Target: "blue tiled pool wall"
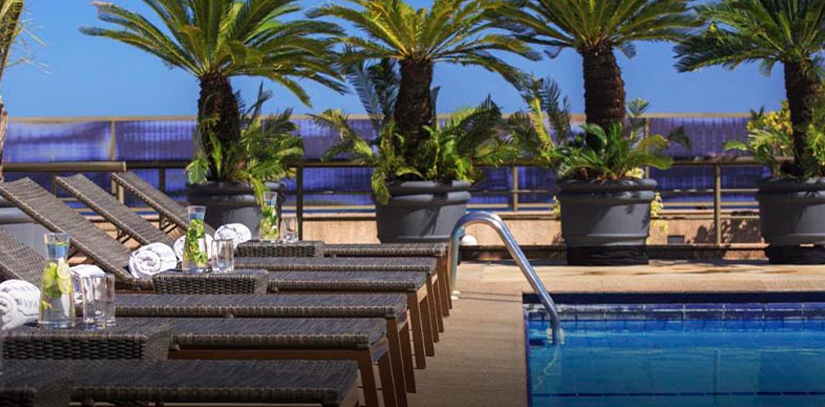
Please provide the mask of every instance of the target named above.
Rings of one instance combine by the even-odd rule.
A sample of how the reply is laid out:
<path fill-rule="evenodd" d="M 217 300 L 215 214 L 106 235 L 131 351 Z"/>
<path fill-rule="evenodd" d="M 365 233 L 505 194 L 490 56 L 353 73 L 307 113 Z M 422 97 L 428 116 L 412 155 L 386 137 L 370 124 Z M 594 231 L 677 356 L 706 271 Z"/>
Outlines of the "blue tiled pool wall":
<path fill-rule="evenodd" d="M 557 310 L 562 320 L 568 322 L 600 322 L 608 325 L 613 321 L 700 321 L 714 320 L 723 321 L 763 320 L 776 320 L 799 321 L 818 320 L 825 321 L 825 302 L 809 302 L 803 303 L 783 302 L 781 303 L 680 303 L 665 304 L 660 303 L 648 304 L 557 304 Z M 540 304 L 525 304 L 525 321 L 549 321 L 549 316 Z"/>
<path fill-rule="evenodd" d="M 119 121 L 115 123 L 116 140 L 113 140 L 111 123 L 107 121 L 71 123 L 37 123 L 15 122 L 10 124 L 4 154 L 5 162 L 94 161 L 117 160 L 133 161 L 188 160 L 194 151 L 192 137 L 196 124 L 191 121 Z M 705 156 L 724 153 L 723 144 L 728 139 L 742 139 L 746 137 L 746 118 L 653 118 L 651 122 L 651 131 L 664 133 L 683 124 L 692 140 L 692 149 L 681 146 L 671 146 L 669 152 L 675 157 Z M 305 170 L 305 204 L 354 205 L 371 205 L 370 195 L 362 194 L 369 190 L 370 168 L 311 168 Z M 653 170 L 651 174 L 659 183 L 660 189 L 711 189 L 713 182 L 713 168 L 678 167 L 665 171 Z M 472 203 L 509 205 L 513 198 L 507 192 L 512 188 L 512 168 L 485 169 L 485 177 L 475 188 L 480 192 L 474 194 Z M 336 140 L 337 135 L 316 125 L 309 120 L 296 120 L 305 144 L 306 156 L 311 159 L 319 158 Z M 552 171 L 531 167 L 518 167 L 519 190 L 554 190 L 555 177 Z M 755 181 L 767 175 L 764 169 L 751 167 L 731 167 L 723 171 L 723 186 L 727 188 L 752 187 Z M 181 170 L 167 171 L 167 190 L 173 197 L 183 200 L 185 176 Z M 552 199 L 552 193 L 521 194 L 520 203 L 546 203 Z M 713 196 L 709 195 L 666 195 L 665 200 L 671 202 L 682 201 L 711 200 Z M 353 128 L 367 137 L 375 137 L 368 120 L 353 120 Z M 12 180 L 25 176 L 31 176 L 44 186 L 48 186 L 50 175 L 8 174 L 7 179 Z M 153 170 L 146 170 L 139 173 L 154 185 L 158 186 L 158 172 Z M 88 174 L 99 185 L 109 188 L 108 175 Z M 753 200 L 752 195 L 726 194 L 724 199 L 736 201 Z M 295 191 L 295 181 L 287 181 L 288 191 Z M 333 190 L 340 192 L 335 194 L 325 193 Z"/>

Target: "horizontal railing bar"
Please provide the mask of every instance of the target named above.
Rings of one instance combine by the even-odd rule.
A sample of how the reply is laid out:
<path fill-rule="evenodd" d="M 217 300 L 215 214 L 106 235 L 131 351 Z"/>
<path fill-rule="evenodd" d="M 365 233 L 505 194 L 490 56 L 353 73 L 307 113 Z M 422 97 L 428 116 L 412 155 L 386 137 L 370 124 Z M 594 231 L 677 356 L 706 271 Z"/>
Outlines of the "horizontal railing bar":
<path fill-rule="evenodd" d="M 23 172 L 30 173 L 47 173 L 70 172 L 124 172 L 128 169 L 126 162 L 120 161 L 84 161 L 82 162 L 42 162 L 38 163 L 30 162 L 12 162 L 4 163 L 3 168 L 3 172 L 19 173 Z"/>

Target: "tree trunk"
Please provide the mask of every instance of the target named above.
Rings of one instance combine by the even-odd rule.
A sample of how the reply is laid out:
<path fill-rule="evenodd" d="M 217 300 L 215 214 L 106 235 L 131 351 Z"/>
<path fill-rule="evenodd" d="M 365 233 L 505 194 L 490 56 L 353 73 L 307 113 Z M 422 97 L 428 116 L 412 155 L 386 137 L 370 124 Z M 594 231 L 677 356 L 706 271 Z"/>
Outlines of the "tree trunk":
<path fill-rule="evenodd" d="M 583 59 L 583 70 L 585 93 L 585 107 L 586 119 L 588 123 L 597 124 L 604 128 L 616 122 L 623 123 L 626 117 L 625 108 L 625 91 L 620 68 L 613 53 L 612 47 L 608 44 L 601 44 L 595 47 L 578 50 Z"/>
<path fill-rule="evenodd" d="M 784 79 L 793 130 L 794 160 L 793 168 L 788 168 L 786 172 L 794 176 L 804 176 L 800 161 L 808 155 L 807 136 L 808 126 L 811 122 L 813 105 L 821 90 L 820 82 L 815 78 L 813 73 L 805 72 L 800 64 L 794 63 L 784 63 Z"/>
<path fill-rule="evenodd" d="M 199 129 L 202 145 L 207 155 L 211 157 L 212 147 L 208 135 L 213 133 L 224 147 L 237 142 L 240 138 L 240 120 L 237 102 L 229 78 L 219 74 L 210 74 L 200 78 L 200 97 L 198 103 L 199 114 L 198 119 L 200 125 Z M 217 172 L 215 165 L 210 159 L 210 180 L 215 180 Z"/>
<path fill-rule="evenodd" d="M 408 158 L 415 154 L 417 148 L 428 136 L 423 126 L 430 125 L 433 119 L 433 109 L 430 91 L 433 75 L 433 63 L 428 60 L 408 60 L 400 60 L 401 73 L 400 86 L 394 111 L 394 119 L 398 132 L 406 137 L 405 154 Z"/>
<path fill-rule="evenodd" d="M 8 124 L 8 113 L 5 108 L 3 101 L 0 98 L 0 182 L 4 181 L 3 166 L 3 155 L 5 140 L 7 132 Z"/>

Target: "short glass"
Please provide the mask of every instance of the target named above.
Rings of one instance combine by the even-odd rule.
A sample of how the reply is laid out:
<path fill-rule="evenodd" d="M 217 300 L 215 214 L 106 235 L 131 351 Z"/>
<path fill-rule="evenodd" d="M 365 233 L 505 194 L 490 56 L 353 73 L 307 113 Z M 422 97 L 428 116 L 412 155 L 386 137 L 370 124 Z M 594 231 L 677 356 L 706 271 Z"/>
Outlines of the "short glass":
<path fill-rule="evenodd" d="M 231 273 L 234 269 L 234 241 L 231 239 L 216 239 L 212 241 L 213 272 L 224 273 Z"/>
<path fill-rule="evenodd" d="M 189 225 L 185 237 L 182 264 L 182 269 L 192 272 L 207 272 L 209 264 L 205 234 L 205 225 L 204 221 L 206 208 L 203 206 L 189 206 L 187 209 Z"/>
<path fill-rule="evenodd" d="M 282 222 L 283 226 L 282 241 L 285 243 L 293 243 L 298 242 L 299 238 L 298 236 L 297 219 L 295 216 L 284 216 Z"/>
<path fill-rule="evenodd" d="M 277 209 L 278 193 L 273 191 L 268 191 L 264 193 L 261 209 L 262 214 L 260 226 L 260 237 L 262 241 L 278 241 L 280 237 L 279 228 L 279 218 Z"/>
<path fill-rule="evenodd" d="M 86 327 L 96 329 L 105 329 L 115 324 L 115 279 L 113 275 L 93 275 L 81 277 L 80 282 L 82 299 L 83 322 Z"/>
<path fill-rule="evenodd" d="M 73 328 L 76 324 L 76 315 L 74 297 L 74 291 L 70 268 L 67 261 L 71 238 L 68 234 L 60 233 L 45 233 L 44 238 L 48 255 L 42 276 L 40 289 L 41 293 L 38 322 L 40 325 L 52 328 Z"/>

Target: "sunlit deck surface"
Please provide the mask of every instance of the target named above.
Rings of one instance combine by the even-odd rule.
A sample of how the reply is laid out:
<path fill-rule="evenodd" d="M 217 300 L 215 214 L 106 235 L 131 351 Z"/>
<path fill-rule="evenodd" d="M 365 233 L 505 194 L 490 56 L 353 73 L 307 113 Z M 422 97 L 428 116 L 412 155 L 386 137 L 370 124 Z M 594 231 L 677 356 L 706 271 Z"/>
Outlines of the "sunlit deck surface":
<path fill-rule="evenodd" d="M 430 406 L 527 406 L 522 292 L 529 292 L 530 288 L 518 269 L 510 262 L 483 263 L 479 262 L 464 262 L 459 269 L 458 287 L 462 293 L 462 299 L 456 302 L 446 325 L 447 329 L 436 348 L 438 356 L 429 360 L 427 369 L 416 373 L 420 381 L 419 392 L 410 396 L 410 405 L 419 407 Z M 536 270 L 551 293 L 601 293 L 638 292 L 661 293 L 709 292 L 782 292 L 825 291 L 825 266 L 776 266 L 757 261 L 738 261 L 732 262 L 653 261 L 647 266 L 611 267 L 572 267 L 549 262 L 535 262 Z"/>

